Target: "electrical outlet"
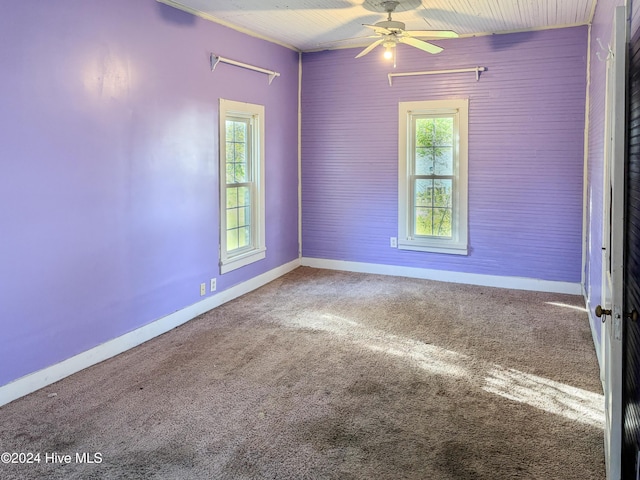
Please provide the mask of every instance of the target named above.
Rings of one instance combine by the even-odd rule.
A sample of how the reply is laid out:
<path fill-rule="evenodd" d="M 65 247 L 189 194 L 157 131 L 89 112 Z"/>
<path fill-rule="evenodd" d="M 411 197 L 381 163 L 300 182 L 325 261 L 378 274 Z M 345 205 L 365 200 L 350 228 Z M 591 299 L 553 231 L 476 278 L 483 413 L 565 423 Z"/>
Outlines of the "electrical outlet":
<path fill-rule="evenodd" d="M 215 278 L 212 278 L 210 281 L 210 291 L 212 292 L 216 291 L 217 286 L 217 282 Z"/>
<path fill-rule="evenodd" d="M 200 286 L 200 295 L 203 296 L 206 294 L 206 285 L 205 283 L 201 283 Z"/>
<path fill-rule="evenodd" d="M 397 248 L 397 238 L 395 237 L 390 237 L 390 246 L 393 248 Z"/>

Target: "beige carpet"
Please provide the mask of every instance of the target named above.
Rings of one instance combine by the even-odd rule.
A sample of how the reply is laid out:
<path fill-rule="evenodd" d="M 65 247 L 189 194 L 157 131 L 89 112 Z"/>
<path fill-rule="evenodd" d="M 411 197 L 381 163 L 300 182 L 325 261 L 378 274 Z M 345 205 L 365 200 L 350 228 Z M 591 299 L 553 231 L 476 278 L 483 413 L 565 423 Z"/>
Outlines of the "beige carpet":
<path fill-rule="evenodd" d="M 300 268 L 266 286 L 214 310 L 146 344 L 1 408 L 0 452 L 40 452 L 40 464 L 0 464 L 1 479 L 143 478 L 286 479 L 604 479 L 602 394 L 593 344 L 581 297 L 441 283 L 421 280 Z M 73 456 L 69 464 L 45 462 L 54 453 Z M 77 463 L 78 452 L 102 463 Z"/>

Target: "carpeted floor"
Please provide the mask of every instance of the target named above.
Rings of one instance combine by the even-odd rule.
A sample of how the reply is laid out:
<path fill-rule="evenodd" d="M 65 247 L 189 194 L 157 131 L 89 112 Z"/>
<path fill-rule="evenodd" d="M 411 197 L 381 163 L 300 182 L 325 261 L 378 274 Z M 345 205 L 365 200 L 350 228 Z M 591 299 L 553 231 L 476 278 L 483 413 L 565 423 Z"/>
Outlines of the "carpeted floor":
<path fill-rule="evenodd" d="M 299 268 L 262 288 L 222 306 L 152 341 L 0 408 L 0 452 L 40 452 L 40 464 L 0 464 L 1 479 L 146 478 L 189 479 L 546 479 L 604 479 L 603 402 L 595 352 L 581 297 L 478 287 L 413 279 Z M 95 463 L 80 463 L 75 454 L 84 454 Z"/>

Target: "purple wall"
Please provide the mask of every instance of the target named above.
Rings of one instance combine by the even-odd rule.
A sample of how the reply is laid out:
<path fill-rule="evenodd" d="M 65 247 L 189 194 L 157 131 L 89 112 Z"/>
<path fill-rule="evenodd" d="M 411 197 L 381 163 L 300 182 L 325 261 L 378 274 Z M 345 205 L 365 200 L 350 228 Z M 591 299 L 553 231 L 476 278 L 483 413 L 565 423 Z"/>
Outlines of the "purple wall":
<path fill-rule="evenodd" d="M 303 256 L 310 257 L 572 282 L 581 281 L 583 157 L 586 74 L 587 26 L 545 31 L 439 41 L 446 50 L 435 57 L 404 45 L 399 47 L 397 72 L 473 67 L 477 65 L 488 67 L 478 83 L 473 73 L 394 79 L 393 88 L 388 85 L 386 74 L 392 70 L 378 50 L 358 60 L 353 58 L 358 51 L 353 49 L 303 54 L 302 192 Z M 397 171 L 398 101 L 469 97 L 470 101 L 469 150 L 469 256 L 459 256 L 398 250 L 389 247 L 389 237 L 397 237 Z"/>
<path fill-rule="evenodd" d="M 201 300 L 198 285 L 216 276 L 219 291 L 297 258 L 297 53 L 205 21 L 150 0 L 63 0 L 59 1 L 3 2 L 0 6 L 0 222 L 0 385 L 58 362 Z M 267 259 L 222 276 L 218 269 L 218 245 L 217 102 L 220 97 L 266 105 L 266 163 Z M 212 74 L 208 58 L 211 52 L 282 72 L 270 87 L 266 76 L 223 64 Z"/>
<path fill-rule="evenodd" d="M 606 58 L 608 52 L 601 47 L 600 43 L 606 47 L 610 42 L 615 8 L 624 4 L 623 0 L 599 0 L 596 7 L 591 32 L 590 83 L 589 93 L 590 103 L 589 112 L 587 184 L 587 261 L 585 267 L 585 289 L 588 305 L 591 310 L 601 302 L 602 276 L 602 251 L 603 187 L 604 141 L 606 84 Z M 597 338 L 600 339 L 601 327 L 600 322 L 595 322 Z"/>

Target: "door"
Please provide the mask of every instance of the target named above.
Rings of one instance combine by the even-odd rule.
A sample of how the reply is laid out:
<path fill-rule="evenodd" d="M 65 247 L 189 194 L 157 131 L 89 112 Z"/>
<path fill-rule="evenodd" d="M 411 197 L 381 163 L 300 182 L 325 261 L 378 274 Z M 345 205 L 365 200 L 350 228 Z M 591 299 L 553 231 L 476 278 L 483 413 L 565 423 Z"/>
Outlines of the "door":
<path fill-rule="evenodd" d="M 640 327 L 638 319 L 634 319 L 634 312 L 640 310 L 640 133 L 640 30 L 635 33 L 631 42 L 628 78 L 629 84 L 627 142 L 627 157 L 625 201 L 626 205 L 625 226 L 625 244 L 624 287 L 625 315 L 623 327 L 623 427 L 622 466 L 623 478 L 637 479 L 639 466 L 637 462 L 638 452 L 640 448 Z"/>
<path fill-rule="evenodd" d="M 601 339 L 603 351 L 603 378 L 605 398 L 605 453 L 608 479 L 617 480 L 621 478 L 622 422 L 622 362 L 623 250 L 624 186 L 626 79 L 626 7 L 616 7 L 611 42 L 611 51 L 607 59 L 606 104 L 604 158 L 603 210 L 602 307 L 596 308 L 596 315 L 603 319 Z"/>

